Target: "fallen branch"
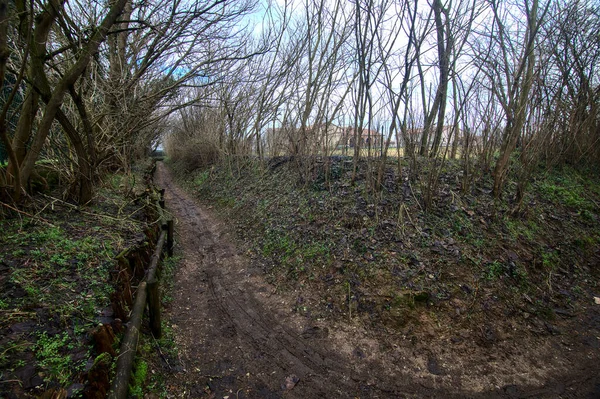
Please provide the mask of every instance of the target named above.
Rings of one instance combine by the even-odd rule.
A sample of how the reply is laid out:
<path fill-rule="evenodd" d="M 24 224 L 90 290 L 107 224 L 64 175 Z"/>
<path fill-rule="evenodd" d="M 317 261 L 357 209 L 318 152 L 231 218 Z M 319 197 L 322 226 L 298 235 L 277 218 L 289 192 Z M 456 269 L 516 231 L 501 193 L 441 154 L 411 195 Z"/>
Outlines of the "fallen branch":
<path fill-rule="evenodd" d="M 39 216 L 33 215 L 26 212 L 22 211 L 3 202 L 0 202 L 0 205 L 4 206 L 10 209 L 19 213 L 30 217 L 33 219 L 38 219 L 42 221 L 52 227 L 56 226 L 47 220 Z"/>
<path fill-rule="evenodd" d="M 161 357 L 170 370 L 172 370 L 172 368 L 167 358 L 163 353 L 161 349 L 160 345 L 156 339 L 156 337 L 152 334 L 153 339 L 157 349 Z"/>
<path fill-rule="evenodd" d="M 136 210 L 128 216 L 121 218 L 114 217 L 106 214 L 90 212 L 82 210 L 78 205 L 71 204 L 67 202 L 57 198 L 49 196 L 45 194 L 41 194 L 45 197 L 54 201 L 54 203 L 58 202 L 60 206 L 61 205 L 74 209 L 83 214 L 102 218 L 106 218 L 112 220 L 120 222 L 130 221 L 132 216 L 140 210 L 144 208 L 143 207 Z"/>

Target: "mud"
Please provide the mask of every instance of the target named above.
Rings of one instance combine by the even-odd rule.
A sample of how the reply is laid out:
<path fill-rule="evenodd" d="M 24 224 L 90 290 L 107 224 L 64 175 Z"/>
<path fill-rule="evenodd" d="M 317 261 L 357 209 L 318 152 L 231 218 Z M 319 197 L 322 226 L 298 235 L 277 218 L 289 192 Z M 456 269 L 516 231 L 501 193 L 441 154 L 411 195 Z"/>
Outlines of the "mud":
<path fill-rule="evenodd" d="M 480 330 L 464 330 L 440 323 L 436 316 L 423 312 L 418 329 L 409 336 L 375 329 L 358 319 L 345 322 L 309 318 L 292 311 L 299 293 L 281 292 L 266 282 L 260 268 L 252 264 L 245 254 L 243 244 L 237 243 L 227 225 L 214 216 L 209 206 L 200 205 L 174 183 L 166 167 L 158 163 L 156 182 L 166 190 L 167 207 L 176 219 L 177 250 L 182 259 L 175 283 L 174 299 L 168 317 L 179 349 L 180 365 L 168 378 L 171 397 L 202 398 L 412 398 L 430 397 L 491 398 L 600 398 L 598 306 L 590 308 L 586 314 L 557 323 L 559 330 L 568 331 L 575 325 L 585 326 L 584 334 L 516 335 L 487 326 L 481 326 Z"/>

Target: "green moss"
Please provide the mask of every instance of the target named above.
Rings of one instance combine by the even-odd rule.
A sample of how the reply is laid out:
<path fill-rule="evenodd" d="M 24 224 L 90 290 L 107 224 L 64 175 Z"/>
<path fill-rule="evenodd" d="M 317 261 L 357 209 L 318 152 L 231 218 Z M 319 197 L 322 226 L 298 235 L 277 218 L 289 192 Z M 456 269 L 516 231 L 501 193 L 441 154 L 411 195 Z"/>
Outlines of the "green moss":
<path fill-rule="evenodd" d="M 111 355 L 107 352 L 104 352 L 95 358 L 93 367 L 95 367 L 101 364 L 108 365 L 106 366 L 111 365 L 113 360 Z"/>
<path fill-rule="evenodd" d="M 148 375 L 148 363 L 145 361 L 140 359 L 136 364 L 131 379 L 131 383 L 129 387 L 129 393 L 132 397 L 139 398 L 143 398 L 143 388 L 145 384 L 146 379 Z"/>

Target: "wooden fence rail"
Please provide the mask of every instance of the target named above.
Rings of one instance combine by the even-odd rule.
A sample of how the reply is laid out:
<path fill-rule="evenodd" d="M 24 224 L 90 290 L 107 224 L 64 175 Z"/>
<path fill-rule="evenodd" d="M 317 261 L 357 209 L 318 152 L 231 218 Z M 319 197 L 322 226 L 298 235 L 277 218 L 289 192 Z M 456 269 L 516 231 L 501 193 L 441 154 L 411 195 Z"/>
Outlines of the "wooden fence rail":
<path fill-rule="evenodd" d="M 138 287 L 134 304 L 126 332 L 121 345 L 116 367 L 116 372 L 109 392 L 107 396 L 110 399 L 125 399 L 128 393 L 130 377 L 135 358 L 143 314 L 148 302 L 150 327 L 153 335 L 158 339 L 162 335 L 161 326 L 161 319 L 160 298 L 158 274 L 161 255 L 166 242 L 168 256 L 173 256 L 173 220 L 166 217 L 164 195 L 165 190 L 161 189 L 159 193 L 159 200 L 157 201 L 161 231 L 145 277 Z"/>

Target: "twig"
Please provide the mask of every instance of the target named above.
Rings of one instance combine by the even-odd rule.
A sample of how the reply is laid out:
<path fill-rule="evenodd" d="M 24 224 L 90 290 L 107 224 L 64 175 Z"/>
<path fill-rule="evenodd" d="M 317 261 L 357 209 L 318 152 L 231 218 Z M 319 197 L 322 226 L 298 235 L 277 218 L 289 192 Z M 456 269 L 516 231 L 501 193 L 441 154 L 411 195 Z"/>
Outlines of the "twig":
<path fill-rule="evenodd" d="M 349 320 L 353 319 L 352 318 L 351 301 L 351 290 L 350 283 L 348 280 L 348 302 L 349 316 Z"/>
<path fill-rule="evenodd" d="M 412 188 L 412 184 L 411 186 L 410 181 L 407 182 L 411 193 L 414 199 L 421 211 L 423 211 L 423 209 L 419 201 L 416 197 Z"/>
<path fill-rule="evenodd" d="M 145 205 L 142 206 L 131 213 L 126 217 L 129 219 L 131 219 L 133 215 L 134 215 L 141 210 L 142 210 L 147 206 Z"/>
<path fill-rule="evenodd" d="M 39 216 L 33 215 L 26 212 L 22 211 L 3 202 L 0 202 L 0 204 L 10 209 L 19 213 L 30 217 L 34 219 L 38 219 L 51 226 L 51 227 L 55 227 L 56 226 L 47 220 Z"/>
<path fill-rule="evenodd" d="M 121 222 L 125 221 L 129 219 L 128 217 L 120 218 L 118 218 L 111 216 L 105 214 L 99 213 L 90 212 L 82 210 L 79 206 L 71 204 L 65 201 L 49 196 L 45 194 L 41 194 L 45 197 L 53 200 L 56 202 L 58 202 L 63 205 L 69 207 L 78 211 L 84 214 L 99 217 L 107 218 L 112 220 Z"/>
<path fill-rule="evenodd" d="M 0 313 L 11 313 L 11 315 L 32 315 L 36 313 L 34 312 L 26 312 L 16 311 L 9 309 L 0 309 Z"/>
<path fill-rule="evenodd" d="M 158 351 L 161 357 L 165 362 L 170 370 L 172 371 L 172 368 L 169 363 L 166 357 L 162 352 L 159 344 L 154 335 L 154 334 L 151 333 L 152 336 Z"/>
<path fill-rule="evenodd" d="M 17 344 L 10 347 L 5 350 L 1 353 L 0 352 L 0 356 L 3 356 L 8 352 L 13 349 L 29 345 L 29 343 L 20 343 L 22 344 Z"/>
<path fill-rule="evenodd" d="M 418 225 L 413 221 L 410 215 L 410 214 L 404 205 L 403 203 L 403 205 L 406 215 L 408 218 L 410 222 L 415 228 L 421 235 L 422 231 Z"/>

